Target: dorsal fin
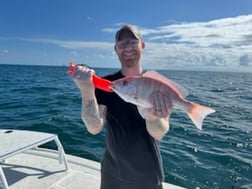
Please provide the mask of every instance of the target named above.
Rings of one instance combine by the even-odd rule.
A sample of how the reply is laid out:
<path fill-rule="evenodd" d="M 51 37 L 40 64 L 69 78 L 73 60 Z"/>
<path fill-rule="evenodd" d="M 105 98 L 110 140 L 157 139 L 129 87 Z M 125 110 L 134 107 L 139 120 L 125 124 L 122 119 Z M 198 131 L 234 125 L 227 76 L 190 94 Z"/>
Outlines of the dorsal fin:
<path fill-rule="evenodd" d="M 141 76 L 146 77 L 148 77 L 149 78 L 158 80 L 166 84 L 167 85 L 171 86 L 177 90 L 178 90 L 180 94 L 184 97 L 188 96 L 188 91 L 184 88 L 178 84 L 172 81 L 164 76 L 153 70 L 149 70 L 151 71 L 147 71 Z"/>

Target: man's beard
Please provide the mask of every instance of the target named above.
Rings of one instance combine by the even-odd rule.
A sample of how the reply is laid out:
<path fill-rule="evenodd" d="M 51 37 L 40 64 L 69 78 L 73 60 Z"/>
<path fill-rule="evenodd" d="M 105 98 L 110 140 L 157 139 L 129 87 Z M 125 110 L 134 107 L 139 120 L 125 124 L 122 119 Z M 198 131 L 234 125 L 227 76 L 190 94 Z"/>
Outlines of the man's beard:
<path fill-rule="evenodd" d="M 127 59 L 129 60 L 122 59 L 120 60 L 123 65 L 130 68 L 130 67 L 134 67 L 136 65 L 140 62 L 140 58 L 136 58 L 132 59 Z"/>

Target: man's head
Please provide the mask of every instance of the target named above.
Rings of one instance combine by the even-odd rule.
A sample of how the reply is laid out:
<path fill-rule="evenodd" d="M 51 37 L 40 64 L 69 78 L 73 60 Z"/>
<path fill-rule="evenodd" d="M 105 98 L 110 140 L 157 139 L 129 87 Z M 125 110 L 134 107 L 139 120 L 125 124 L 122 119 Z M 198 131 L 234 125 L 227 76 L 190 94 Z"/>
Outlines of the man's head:
<path fill-rule="evenodd" d="M 131 25 L 128 24 L 123 26 L 116 32 L 115 39 L 115 50 L 119 59 L 123 66 L 128 66 L 132 67 L 133 66 L 140 65 L 141 54 L 145 46 L 141 32 L 135 27 Z"/>

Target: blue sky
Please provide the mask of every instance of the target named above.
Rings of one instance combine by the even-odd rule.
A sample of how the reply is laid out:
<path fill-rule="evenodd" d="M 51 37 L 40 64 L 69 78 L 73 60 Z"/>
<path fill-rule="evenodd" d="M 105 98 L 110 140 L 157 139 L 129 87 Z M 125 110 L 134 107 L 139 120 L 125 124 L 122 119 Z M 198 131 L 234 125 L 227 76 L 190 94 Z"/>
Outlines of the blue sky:
<path fill-rule="evenodd" d="M 80 0 L 3 0 L 0 3 L 0 64 L 64 65 L 68 65 L 70 60 L 80 63 L 84 63 L 94 67 L 120 67 L 119 62 L 113 48 L 115 31 L 124 23 L 130 23 L 136 25 L 143 32 L 146 48 L 143 54 L 142 63 L 145 68 L 156 69 L 210 70 L 247 71 L 252 71 L 252 0 L 147 0 L 129 0 L 125 1 L 115 0 L 94 0 L 88 1 Z"/>

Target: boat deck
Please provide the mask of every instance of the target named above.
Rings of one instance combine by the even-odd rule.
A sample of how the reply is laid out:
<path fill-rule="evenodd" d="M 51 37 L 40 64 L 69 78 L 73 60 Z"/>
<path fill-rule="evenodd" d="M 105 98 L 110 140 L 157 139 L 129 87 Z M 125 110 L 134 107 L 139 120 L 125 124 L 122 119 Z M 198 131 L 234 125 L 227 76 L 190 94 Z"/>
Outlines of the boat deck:
<path fill-rule="evenodd" d="M 100 185 L 100 163 L 80 157 L 65 154 L 63 147 L 58 139 L 57 135 L 48 133 L 30 131 L 14 130 L 0 130 L 0 189 L 68 189 L 99 189 Z M 39 146 L 51 141 L 55 142 L 58 150 L 51 150 L 44 148 L 39 148 Z M 183 188 L 170 184 L 164 183 L 164 189 L 181 189 Z"/>
<path fill-rule="evenodd" d="M 66 172 L 64 164 L 59 164 L 58 159 L 58 153 L 57 151 L 40 148 L 36 148 L 23 152 L 12 157 L 8 158 L 6 162 L 2 162 L 1 165 L 5 174 L 10 189 L 18 189 L 22 188 L 29 189 L 99 189 L 100 183 L 100 163 L 90 160 L 82 158 L 76 156 L 66 155 L 68 162 L 69 168 Z M 177 186 L 166 183 L 164 183 L 164 189 L 184 189 L 181 187 Z M 1 189 L 1 183 L 0 186 Z"/>

